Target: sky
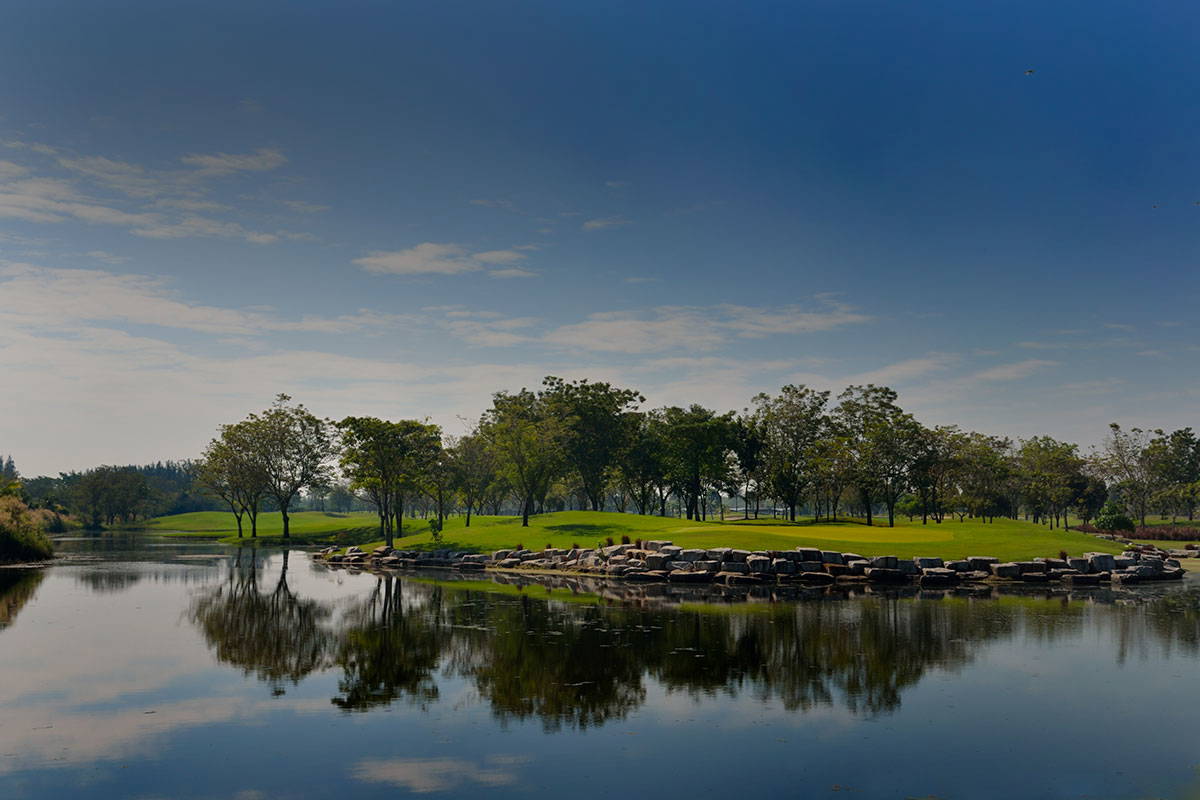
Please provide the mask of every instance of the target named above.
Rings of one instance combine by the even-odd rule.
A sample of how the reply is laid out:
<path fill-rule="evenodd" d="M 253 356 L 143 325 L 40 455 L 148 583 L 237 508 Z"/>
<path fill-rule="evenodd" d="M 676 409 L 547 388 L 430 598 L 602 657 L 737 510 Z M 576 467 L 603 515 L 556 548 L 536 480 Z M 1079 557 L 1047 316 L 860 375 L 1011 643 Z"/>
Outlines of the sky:
<path fill-rule="evenodd" d="M 1187 2 L 705 2 L 85 2 L 8 0 L 0 11 L 0 447 L 25 475 L 196 456 L 220 424 L 238 420 L 284 391 L 322 416 L 428 417 L 458 435 L 489 403 L 492 392 L 538 386 L 543 375 L 604 380 L 641 390 L 650 405 L 696 403 L 726 411 L 791 382 L 832 390 L 868 382 L 890 384 L 921 421 L 1019 437 L 1047 434 L 1090 446 L 1115 422 L 1151 428 L 1200 427 L 1197 319 L 1200 243 L 1200 9 Z"/>

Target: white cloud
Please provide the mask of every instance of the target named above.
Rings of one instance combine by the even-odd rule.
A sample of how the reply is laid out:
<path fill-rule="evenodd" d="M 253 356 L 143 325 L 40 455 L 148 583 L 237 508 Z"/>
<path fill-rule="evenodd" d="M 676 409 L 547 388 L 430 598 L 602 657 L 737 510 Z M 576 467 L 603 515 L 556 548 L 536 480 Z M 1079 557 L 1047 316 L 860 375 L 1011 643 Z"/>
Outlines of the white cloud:
<path fill-rule="evenodd" d="M 0 261 L 0 321 L 23 328 L 50 325 L 60 321 L 65 325 L 105 323 L 127 323 L 226 335 L 252 335 L 273 332 L 294 332 L 345 333 L 394 327 L 406 318 L 364 310 L 339 317 L 304 316 L 298 320 L 282 318 L 265 310 L 242 310 L 192 304 L 176 298 L 162 279 L 139 274 L 118 274 L 101 270 L 55 269 Z"/>
<path fill-rule="evenodd" d="M 515 249 L 507 250 L 493 250 L 474 254 L 473 258 L 478 261 L 488 264 L 508 264 L 524 260 L 526 256 Z"/>
<path fill-rule="evenodd" d="M 368 256 L 355 259 L 354 263 L 373 273 L 405 275 L 436 274 L 448 275 L 481 270 L 480 264 L 470 259 L 465 249 L 461 245 L 426 242 L 404 250 L 371 252 Z"/>
<path fill-rule="evenodd" d="M 28 173 L 29 170 L 25 167 L 10 161 L 0 160 L 0 181 L 9 180 L 20 177 Z"/>
<path fill-rule="evenodd" d="M 86 253 L 87 256 L 96 260 L 111 264 L 119 264 L 127 262 L 129 259 L 126 257 L 117 255 L 101 250 L 94 250 Z"/>
<path fill-rule="evenodd" d="M 676 349 L 697 350 L 714 349 L 725 341 L 725 335 L 703 309 L 672 307 L 661 307 L 644 314 L 629 312 L 608 312 L 591 314 L 582 322 L 560 326 L 546 334 L 544 340 L 549 344 L 570 349 L 635 354 L 658 352 Z"/>
<path fill-rule="evenodd" d="M 205 172 L 213 174 L 224 174 L 242 171 L 265 171 L 278 168 L 288 161 L 280 150 L 269 148 L 261 148 L 251 154 L 229 154 L 225 153 L 205 154 L 191 154 L 181 158 L 182 163 L 196 167 Z"/>
<path fill-rule="evenodd" d="M 282 203 L 295 211 L 301 213 L 309 214 L 320 213 L 329 210 L 330 206 L 294 200 L 287 200 Z"/>
<path fill-rule="evenodd" d="M 631 224 L 631 221 L 621 216 L 610 216 L 612 217 L 597 218 L 586 221 L 581 226 L 584 231 L 594 231 Z"/>
<path fill-rule="evenodd" d="M 450 791 L 465 786 L 487 787 L 508 786 L 517 783 L 517 775 L 510 769 L 503 769 L 521 763 L 526 759 L 507 756 L 488 759 L 491 763 L 481 766 L 469 761 L 458 759 L 365 759 L 357 763 L 351 770 L 351 776 L 360 781 L 389 784 L 416 793 L 429 793 Z"/>
<path fill-rule="evenodd" d="M 538 249 L 536 245 L 527 245 L 509 249 L 493 250 L 471 253 L 463 244 L 426 242 L 407 249 L 392 251 L 377 251 L 352 261 L 369 272 L 381 274 L 414 275 L 450 275 L 478 271 L 488 266 L 515 264 L 528 258 L 522 250 Z M 493 270 L 490 275 L 500 278 L 531 277 L 537 273 L 514 267 L 509 269 Z"/>
<path fill-rule="evenodd" d="M 196 237 L 208 237 L 240 239 L 256 244 L 269 244 L 278 241 L 281 234 L 249 230 L 236 222 L 218 220 L 194 214 L 188 214 L 178 221 L 165 222 L 155 219 L 142 223 L 131 231 L 136 236 L 155 239 L 170 239 Z"/>
<path fill-rule="evenodd" d="M 1003 382 L 1024 379 L 1038 372 L 1051 367 L 1057 366 L 1059 362 L 1037 359 L 1028 359 L 1023 361 L 1000 365 L 982 370 L 971 375 L 967 380 L 974 381 Z"/>

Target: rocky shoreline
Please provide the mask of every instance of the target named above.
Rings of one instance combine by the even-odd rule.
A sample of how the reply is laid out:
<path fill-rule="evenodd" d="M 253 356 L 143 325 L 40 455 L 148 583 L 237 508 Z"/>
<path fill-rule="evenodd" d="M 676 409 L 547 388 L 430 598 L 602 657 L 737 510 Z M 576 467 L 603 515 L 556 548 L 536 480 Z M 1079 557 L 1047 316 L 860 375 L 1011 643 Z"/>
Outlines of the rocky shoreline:
<path fill-rule="evenodd" d="M 377 570 L 402 569 L 433 569 L 476 572 L 558 573 L 629 582 L 739 586 L 791 584 L 819 587 L 843 584 L 912 585 L 921 588 L 949 588 L 965 584 L 1059 584 L 1068 586 L 1127 585 L 1181 579 L 1185 573 L 1179 559 L 1197 557 L 1197 550 L 1162 550 L 1154 546 L 1129 543 L 1122 554 L 1092 553 L 1070 558 L 1036 558 L 1030 561 L 1002 562 L 996 557 L 980 556 L 948 561 L 935 557 L 899 558 L 895 556 L 866 557 L 858 554 L 801 547 L 788 551 L 750 551 L 732 548 L 686 549 L 667 541 L 640 541 L 591 549 L 499 550 L 490 554 L 443 551 L 403 551 L 381 546 L 368 553 L 354 546 L 343 552 L 331 546 L 313 555 L 330 566 Z"/>

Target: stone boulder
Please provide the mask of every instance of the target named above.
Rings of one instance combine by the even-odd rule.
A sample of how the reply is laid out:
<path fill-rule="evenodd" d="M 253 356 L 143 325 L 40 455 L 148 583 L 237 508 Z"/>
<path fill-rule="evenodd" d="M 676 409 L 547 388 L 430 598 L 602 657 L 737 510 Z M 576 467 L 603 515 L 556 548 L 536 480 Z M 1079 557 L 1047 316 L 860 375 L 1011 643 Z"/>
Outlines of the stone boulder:
<path fill-rule="evenodd" d="M 1012 562 L 994 563 L 990 565 L 990 570 L 993 576 L 1001 578 L 1012 579 L 1018 578 L 1021 574 L 1020 566 L 1016 563 Z"/>
<path fill-rule="evenodd" d="M 931 557 L 917 557 L 912 560 L 925 574 L 929 569 L 942 568 L 946 565 L 941 558 Z"/>
<path fill-rule="evenodd" d="M 999 559 L 995 557 L 981 556 L 967 557 L 971 571 L 979 571 L 990 572 L 992 564 L 999 563 Z"/>

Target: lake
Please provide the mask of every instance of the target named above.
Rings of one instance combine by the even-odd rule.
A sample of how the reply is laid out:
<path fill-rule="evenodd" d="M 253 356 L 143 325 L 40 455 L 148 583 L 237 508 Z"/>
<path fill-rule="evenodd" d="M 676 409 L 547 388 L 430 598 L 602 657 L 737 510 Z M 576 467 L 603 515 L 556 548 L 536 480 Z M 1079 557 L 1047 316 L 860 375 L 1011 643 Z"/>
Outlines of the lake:
<path fill-rule="evenodd" d="M 1186 798 L 1200 796 L 1200 578 L 1161 588 L 1112 591 L 824 593 L 798 589 L 747 592 L 588 585 L 563 580 L 558 587 L 404 574 L 388 578 L 330 570 L 300 552 L 230 551 L 213 544 L 118 535 L 61 541 L 67 562 L 44 570 L 0 569 L 0 798 L 391 798 L 407 794 L 512 797 L 714 796 L 896 798 Z"/>

